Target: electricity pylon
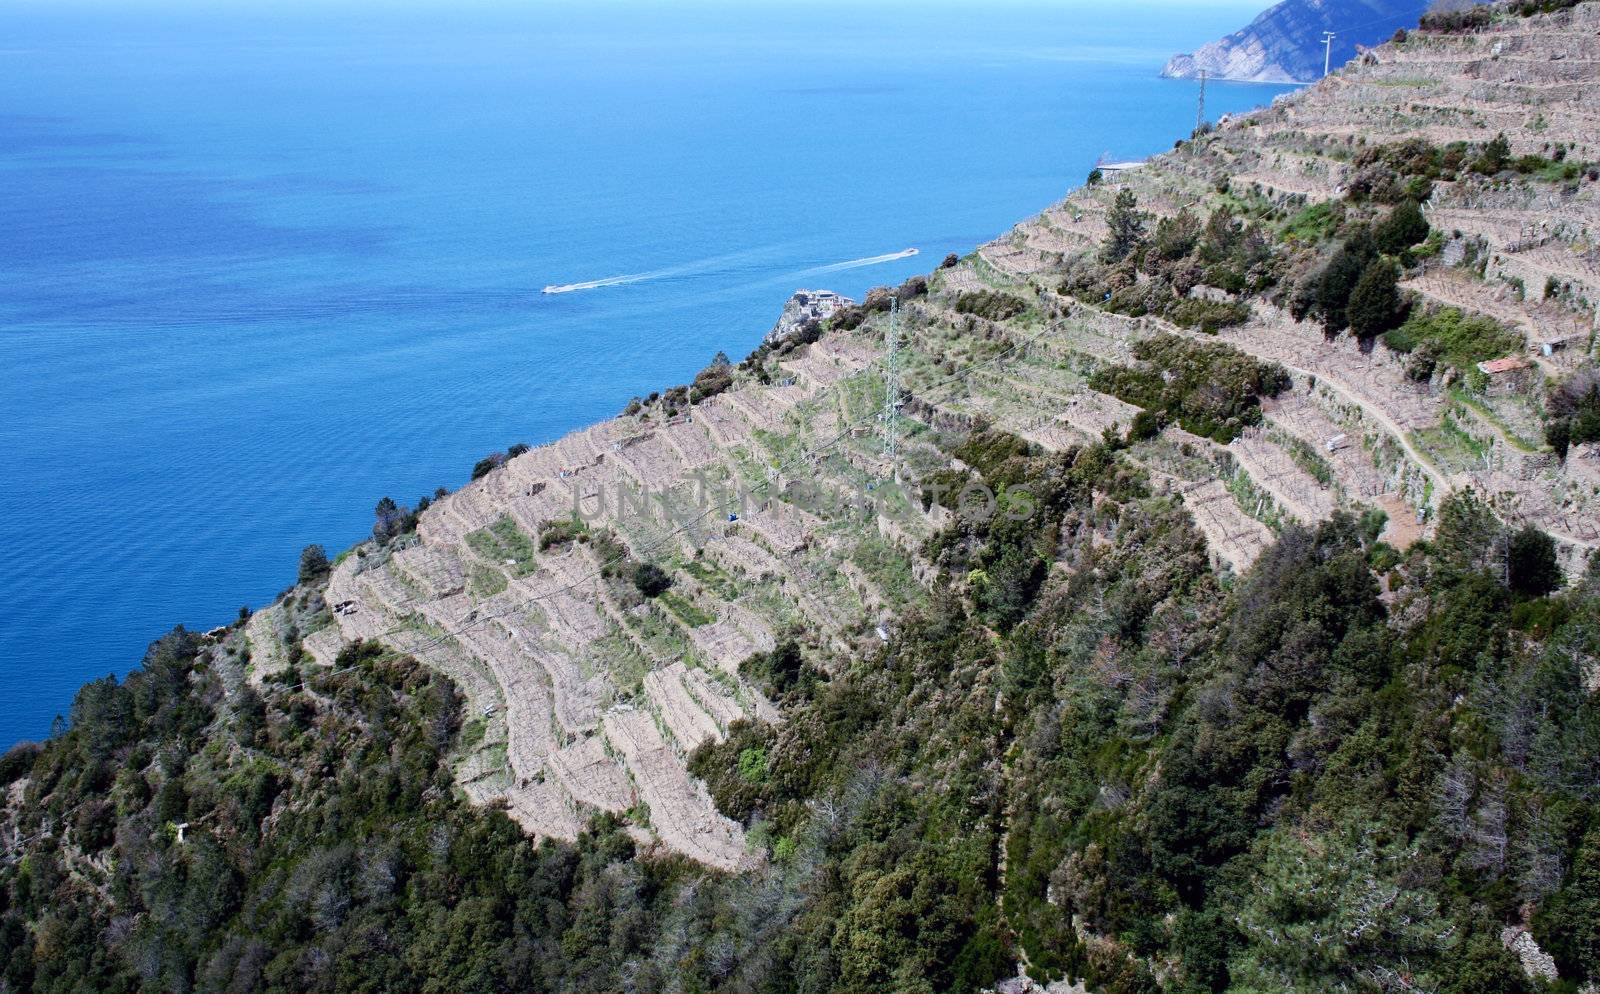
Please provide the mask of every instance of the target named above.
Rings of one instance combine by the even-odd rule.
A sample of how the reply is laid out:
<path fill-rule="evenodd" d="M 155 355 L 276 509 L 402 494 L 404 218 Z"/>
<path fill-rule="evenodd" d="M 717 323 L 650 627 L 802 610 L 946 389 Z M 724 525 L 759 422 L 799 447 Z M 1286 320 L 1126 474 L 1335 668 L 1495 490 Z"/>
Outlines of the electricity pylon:
<path fill-rule="evenodd" d="M 888 350 L 885 369 L 885 399 L 881 418 L 884 429 L 884 455 L 890 466 L 894 478 L 898 483 L 897 446 L 897 415 L 899 403 L 900 387 L 898 356 L 899 349 L 898 298 L 892 296 L 888 333 Z"/>

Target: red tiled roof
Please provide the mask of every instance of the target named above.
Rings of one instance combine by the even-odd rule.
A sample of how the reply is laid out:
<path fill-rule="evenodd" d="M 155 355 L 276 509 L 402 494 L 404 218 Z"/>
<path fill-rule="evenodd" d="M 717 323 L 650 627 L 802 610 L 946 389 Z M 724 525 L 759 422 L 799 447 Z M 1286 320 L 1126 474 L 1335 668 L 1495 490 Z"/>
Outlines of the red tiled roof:
<path fill-rule="evenodd" d="M 1488 375 L 1493 375 L 1525 368 L 1530 364 L 1525 359 L 1515 356 L 1508 356 L 1499 359 L 1481 362 L 1477 364 L 1479 370 Z"/>

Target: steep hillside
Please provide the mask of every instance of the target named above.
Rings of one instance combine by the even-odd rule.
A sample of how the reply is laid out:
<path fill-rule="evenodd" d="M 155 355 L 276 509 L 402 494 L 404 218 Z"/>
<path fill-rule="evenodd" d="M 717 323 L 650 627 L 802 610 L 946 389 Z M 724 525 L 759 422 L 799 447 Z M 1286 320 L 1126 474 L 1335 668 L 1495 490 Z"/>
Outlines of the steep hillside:
<path fill-rule="evenodd" d="M 1600 297 L 1600 2 L 1524 17 L 1505 6 L 1380 47 L 1311 89 L 1090 184 L 966 258 L 785 331 L 738 365 L 714 362 L 696 378 L 554 444 L 484 459 L 473 483 L 414 510 L 380 503 L 374 537 L 330 564 L 311 554 L 294 591 L 229 630 L 161 642 L 141 676 L 86 687 L 65 735 L 6 755 L 0 831 L 0 990 L 336 990 L 945 991 L 1064 978 L 1104 991 L 1533 991 L 1600 980 L 1600 388 L 1593 320 Z"/>
<path fill-rule="evenodd" d="M 1369 48 L 1389 39 L 1396 29 L 1415 27 L 1429 4 L 1420 0 L 1283 0 L 1257 17 L 1245 28 L 1205 45 L 1191 54 L 1174 55 L 1161 74 L 1173 78 L 1193 78 L 1203 69 L 1214 79 L 1278 83 L 1311 82 L 1322 77 L 1326 57 L 1336 69 L 1358 55 L 1358 47 Z M 1325 49 L 1323 33 L 1331 31 L 1336 34 L 1331 50 Z"/>

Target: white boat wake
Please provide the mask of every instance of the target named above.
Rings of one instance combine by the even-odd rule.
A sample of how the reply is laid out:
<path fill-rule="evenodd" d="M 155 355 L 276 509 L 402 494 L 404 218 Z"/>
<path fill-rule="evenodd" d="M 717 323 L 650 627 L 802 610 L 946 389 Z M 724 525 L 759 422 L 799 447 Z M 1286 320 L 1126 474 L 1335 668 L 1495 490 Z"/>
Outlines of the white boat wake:
<path fill-rule="evenodd" d="M 831 264 L 810 269 L 804 271 L 804 275 L 809 275 L 836 272 L 857 268 L 872 266 L 915 256 L 919 254 L 919 250 L 913 247 L 897 252 Z"/>
<path fill-rule="evenodd" d="M 558 294 L 631 284 L 673 274 L 673 270 L 661 270 L 648 273 L 616 276 L 590 281 L 559 285 L 551 285 L 544 287 L 542 292 L 546 294 Z"/>
<path fill-rule="evenodd" d="M 722 263 L 747 258 L 765 250 L 753 250 L 705 260 L 696 263 L 643 273 L 613 276 L 595 280 L 545 286 L 542 292 L 546 294 L 559 294 L 621 286 L 652 280 L 689 274 L 706 270 Z M 913 247 L 897 252 L 825 265 L 802 270 L 792 275 L 799 276 L 823 274 L 882 264 L 919 255 L 919 249 Z"/>
<path fill-rule="evenodd" d="M 700 260 L 643 273 L 613 276 L 595 280 L 550 285 L 543 288 L 544 294 L 559 294 L 621 286 L 659 279 L 692 275 L 731 266 L 770 255 L 778 246 L 757 247 L 705 258 Z"/>

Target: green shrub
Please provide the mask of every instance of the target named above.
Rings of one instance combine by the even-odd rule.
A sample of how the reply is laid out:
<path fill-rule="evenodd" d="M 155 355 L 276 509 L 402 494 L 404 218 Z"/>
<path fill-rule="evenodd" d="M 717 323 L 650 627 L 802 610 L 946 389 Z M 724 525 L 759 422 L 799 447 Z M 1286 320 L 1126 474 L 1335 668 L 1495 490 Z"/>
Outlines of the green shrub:
<path fill-rule="evenodd" d="M 1246 426 L 1260 423 L 1259 398 L 1275 396 L 1290 385 L 1290 375 L 1279 365 L 1262 363 L 1223 343 L 1198 342 L 1176 335 L 1162 334 L 1138 343 L 1133 350 L 1138 366 L 1110 366 L 1095 372 L 1089 383 L 1095 389 L 1176 421 L 1189 431 L 1226 443 L 1237 437 Z"/>
<path fill-rule="evenodd" d="M 475 463 L 471 472 L 471 480 L 475 481 L 482 478 L 501 466 L 507 461 L 506 453 L 496 452 L 484 457 Z"/>
<path fill-rule="evenodd" d="M 648 598 L 655 598 L 666 592 L 672 585 L 672 578 L 659 567 L 650 563 L 642 563 L 637 566 L 634 572 L 633 581 L 635 586 L 641 594 Z"/>
<path fill-rule="evenodd" d="M 1383 340 L 1386 346 L 1401 353 L 1410 353 L 1426 342 L 1435 345 L 1440 360 L 1465 370 L 1480 362 L 1519 352 L 1524 348 L 1524 340 L 1520 334 L 1505 328 L 1490 318 L 1478 315 L 1467 315 L 1455 308 L 1442 308 L 1430 311 L 1415 311 L 1399 327 L 1384 333 Z"/>
<path fill-rule="evenodd" d="M 733 368 L 725 355 L 720 352 L 712 363 L 697 374 L 689 390 L 690 403 L 698 403 L 728 390 L 733 385 Z"/>
<path fill-rule="evenodd" d="M 1249 305 L 1241 301 L 1217 301 L 1198 298 L 1185 298 L 1168 309 L 1165 317 L 1182 327 L 1197 327 L 1209 334 L 1214 334 L 1221 328 L 1241 324 L 1248 320 L 1251 314 Z"/>
<path fill-rule="evenodd" d="M 1352 291 L 1347 308 L 1347 316 L 1351 332 L 1359 338 L 1367 340 L 1393 328 L 1402 316 L 1402 305 L 1398 285 L 1400 273 L 1398 267 L 1387 259 L 1379 258 L 1368 265 Z"/>
<path fill-rule="evenodd" d="M 955 306 L 956 313 L 975 315 L 992 321 L 1003 321 L 1022 313 L 1028 306 L 1026 302 L 1012 295 L 996 291 L 983 290 L 964 292 L 958 296 Z"/>
<path fill-rule="evenodd" d="M 540 530 L 538 548 L 542 552 L 570 543 L 584 535 L 588 529 L 575 515 L 570 519 L 545 521 Z"/>
<path fill-rule="evenodd" d="M 1512 166 L 1509 141 L 1503 132 L 1484 145 L 1479 155 L 1472 165 L 1473 171 L 1485 175 L 1494 175 Z"/>
<path fill-rule="evenodd" d="M 739 774 L 746 782 L 754 784 L 762 782 L 767 776 L 767 758 L 765 750 L 760 748 L 746 748 L 740 752 L 738 759 Z"/>
<path fill-rule="evenodd" d="M 1395 208 L 1375 230 L 1374 237 L 1380 250 L 1391 255 L 1395 255 L 1425 240 L 1432 229 L 1415 201 L 1405 201 Z"/>

